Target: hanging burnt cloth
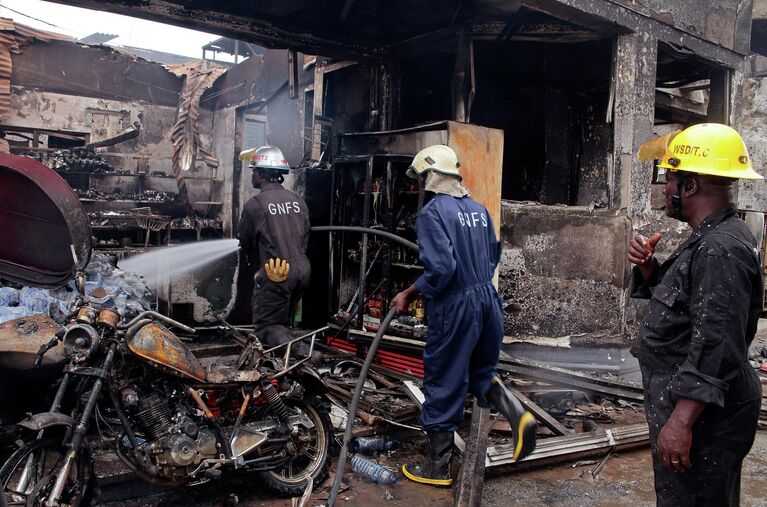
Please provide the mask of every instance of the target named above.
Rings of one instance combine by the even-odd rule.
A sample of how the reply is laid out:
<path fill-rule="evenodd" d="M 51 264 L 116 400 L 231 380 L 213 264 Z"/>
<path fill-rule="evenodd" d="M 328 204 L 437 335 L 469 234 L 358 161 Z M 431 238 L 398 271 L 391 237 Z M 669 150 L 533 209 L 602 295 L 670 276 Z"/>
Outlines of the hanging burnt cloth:
<path fill-rule="evenodd" d="M 199 128 L 200 102 L 202 94 L 224 73 L 223 69 L 214 68 L 206 70 L 202 69 L 203 61 L 175 67 L 171 69 L 174 73 L 185 78 L 183 89 L 180 98 L 178 107 L 177 120 L 172 129 L 171 140 L 173 146 L 172 161 L 172 166 L 178 187 L 180 199 L 188 216 L 194 215 L 186 185 L 184 173 L 192 169 L 195 165 L 198 154 L 209 168 L 217 168 L 219 163 L 217 158 L 201 144 Z"/>

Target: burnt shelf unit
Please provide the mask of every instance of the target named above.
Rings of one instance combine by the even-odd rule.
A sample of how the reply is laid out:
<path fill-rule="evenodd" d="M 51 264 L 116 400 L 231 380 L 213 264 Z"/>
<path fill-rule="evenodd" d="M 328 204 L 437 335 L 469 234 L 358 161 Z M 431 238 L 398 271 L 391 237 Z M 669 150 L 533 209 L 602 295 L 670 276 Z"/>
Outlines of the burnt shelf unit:
<path fill-rule="evenodd" d="M 501 171 L 503 156 L 503 131 L 473 125 L 447 121 L 397 131 L 340 134 L 336 136 L 331 189 L 330 225 L 359 226 L 380 229 L 416 242 L 415 217 L 431 197 L 419 181 L 406 176 L 407 168 L 418 151 L 433 144 L 446 144 L 455 150 L 459 158 L 464 182 L 472 192 L 472 197 L 486 206 L 494 222 L 497 235 L 500 231 Z M 411 284 L 422 272 L 417 253 L 372 234 L 331 233 L 329 247 L 328 314 L 331 322 L 340 323 L 336 317 L 342 310 L 350 313 L 353 320 L 348 325 L 348 339 L 377 329 L 375 316 L 368 309 L 370 299 L 381 309 L 380 314 L 384 316 L 394 295 Z M 399 318 L 394 320 L 387 334 L 407 339 L 410 344 L 425 341 L 426 329 L 420 319 Z M 394 343 L 396 339 L 385 336 L 384 340 Z"/>
<path fill-rule="evenodd" d="M 385 230 L 415 242 L 415 217 L 426 200 L 425 193 L 416 180 L 406 177 L 405 172 L 413 156 L 392 154 L 338 157 L 334 162 L 333 195 L 331 214 L 333 225 L 358 226 Z M 418 253 L 373 235 L 349 233 L 332 233 L 330 246 L 331 290 L 329 300 L 334 310 L 341 308 L 355 315 L 357 329 L 376 330 L 374 317 L 366 316 L 366 300 L 372 298 L 383 309 L 387 308 L 393 296 L 414 281 L 419 269 Z"/>

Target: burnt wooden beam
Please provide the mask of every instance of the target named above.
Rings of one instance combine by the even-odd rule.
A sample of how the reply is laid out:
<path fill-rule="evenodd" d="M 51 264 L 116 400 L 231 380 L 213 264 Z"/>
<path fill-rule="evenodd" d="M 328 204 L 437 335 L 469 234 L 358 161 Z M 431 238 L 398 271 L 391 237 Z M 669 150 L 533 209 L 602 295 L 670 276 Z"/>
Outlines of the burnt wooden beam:
<path fill-rule="evenodd" d="M 473 406 L 471 422 L 467 447 L 463 457 L 462 464 L 458 480 L 458 484 L 454 491 L 454 507 L 481 507 L 484 483 L 485 467 L 487 459 L 487 448 L 489 432 L 491 426 L 489 409 L 480 407 L 475 399 Z"/>
<path fill-rule="evenodd" d="M 730 124 L 731 77 L 729 70 L 718 70 L 712 73 L 710 84 L 709 104 L 706 113 L 708 122 Z"/>
<path fill-rule="evenodd" d="M 262 20 L 219 12 L 212 9 L 203 9 L 185 8 L 172 2 L 161 0 L 146 0 L 137 5 L 118 0 L 51 0 L 55 2 L 100 11 L 105 11 L 217 34 L 246 42 L 251 42 L 274 49 L 294 49 L 306 54 L 314 54 L 338 57 L 353 57 L 361 59 L 372 59 L 379 51 L 380 47 L 358 40 L 347 40 L 340 38 L 329 39 L 269 23 Z"/>
<path fill-rule="evenodd" d="M 546 411 L 531 400 L 516 388 L 512 386 L 507 386 L 509 389 L 532 414 L 545 426 L 557 435 L 565 435 L 573 433 L 573 431 L 563 425 Z"/>

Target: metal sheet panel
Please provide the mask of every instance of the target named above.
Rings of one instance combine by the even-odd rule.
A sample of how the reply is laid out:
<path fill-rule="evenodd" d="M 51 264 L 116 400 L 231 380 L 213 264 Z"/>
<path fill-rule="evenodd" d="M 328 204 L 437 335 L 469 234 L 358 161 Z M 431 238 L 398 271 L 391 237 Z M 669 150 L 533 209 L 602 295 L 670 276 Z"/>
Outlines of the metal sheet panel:
<path fill-rule="evenodd" d="M 0 368 L 11 370 L 25 370 L 33 368 L 36 355 L 40 348 L 51 340 L 62 327 L 51 318 L 43 315 L 34 315 L 8 321 L 0 324 Z M 63 346 L 59 345 L 48 351 L 43 359 L 42 365 L 63 363 L 66 359 Z"/>
<path fill-rule="evenodd" d="M 488 128 L 470 124 L 452 122 L 447 122 L 449 131 L 448 144 L 456 153 L 461 166 L 461 173 L 463 177 L 463 183 L 472 193 L 471 197 L 485 206 L 494 222 L 496 236 L 500 237 L 501 186 L 502 180 L 504 134 L 502 130 Z"/>
<path fill-rule="evenodd" d="M 485 206 L 493 219 L 497 237 L 500 233 L 501 194 L 504 134 L 502 130 L 451 121 L 442 121 L 411 128 L 379 132 L 346 133 L 338 135 L 338 147 L 337 160 L 358 157 L 365 157 L 376 154 L 398 155 L 412 157 L 420 150 L 434 144 L 446 144 L 455 150 L 459 159 L 464 183 L 472 193 L 472 198 Z"/>
<path fill-rule="evenodd" d="M 76 271 L 86 266 L 91 256 L 91 231 L 88 218 L 78 198 L 71 188 L 61 177 L 48 167 L 30 158 L 0 153 L 0 230 L 3 236 L 0 240 L 0 276 L 22 284 L 44 287 L 54 287 L 62 285 L 70 279 Z"/>

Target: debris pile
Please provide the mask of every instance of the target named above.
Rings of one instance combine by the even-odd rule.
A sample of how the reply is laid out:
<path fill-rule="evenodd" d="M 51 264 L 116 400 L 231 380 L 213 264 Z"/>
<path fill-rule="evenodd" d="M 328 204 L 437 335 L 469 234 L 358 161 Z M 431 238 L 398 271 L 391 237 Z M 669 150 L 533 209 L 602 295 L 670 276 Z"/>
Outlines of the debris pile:
<path fill-rule="evenodd" d="M 762 403 L 759 416 L 758 426 L 761 430 L 767 428 L 767 390 L 763 388 L 767 383 L 767 339 L 761 326 L 749 350 L 749 362 L 756 372 L 763 387 Z"/>
<path fill-rule="evenodd" d="M 99 191 L 92 188 L 86 189 L 74 189 L 80 199 L 105 200 L 124 200 L 142 202 L 151 202 L 155 203 L 172 202 L 176 201 L 176 194 L 154 190 L 146 190 L 136 193 L 117 191 L 109 193 Z"/>
<path fill-rule="evenodd" d="M 94 173 L 102 173 L 113 172 L 114 168 L 107 163 L 103 158 L 101 154 L 94 149 L 89 147 L 74 147 L 67 149 L 59 150 L 49 154 L 45 154 L 40 152 L 31 152 L 25 155 L 34 158 L 50 167 L 58 172 L 65 172 L 72 171 Z"/>
<path fill-rule="evenodd" d="M 186 216 L 182 218 L 176 218 L 171 221 L 171 227 L 174 229 L 189 229 L 222 228 L 222 221 L 219 217 L 209 218 L 192 217 Z"/>
<path fill-rule="evenodd" d="M 643 391 L 641 385 L 626 381 L 616 373 L 588 367 L 567 369 L 513 357 L 502 353 L 497 372 L 505 383 L 538 420 L 538 446 L 531 455 L 518 462 L 514 460 L 513 430 L 503 416 L 492 412 L 486 459 L 486 468 L 503 470 L 536 467 L 591 458 L 598 464 L 595 476 L 607 460 L 617 451 L 646 446 L 649 442 L 649 434 L 643 410 Z M 389 369 L 379 364 L 374 364 L 365 383 L 352 435 L 351 448 L 359 462 L 359 453 L 366 453 L 366 466 L 359 475 L 378 482 L 393 483 L 382 467 L 397 477 L 399 465 L 409 461 L 414 453 L 423 453 L 424 433 L 420 424 L 419 411 L 424 398 L 421 390 L 422 380 L 414 375 Z M 328 390 L 326 397 L 331 403 L 331 419 L 338 439 L 343 432 L 348 415 L 347 407 L 359 377 L 361 361 L 349 353 L 321 346 L 325 352 L 323 367 L 319 370 Z M 466 423 L 455 433 L 455 442 L 459 452 L 466 452 L 471 407 L 469 398 L 465 409 Z"/>
<path fill-rule="evenodd" d="M 150 293 L 143 279 L 137 274 L 114 268 L 107 255 L 94 253 L 85 271 L 86 276 L 85 291 L 87 300 L 103 308 L 115 308 L 124 316 L 131 316 L 150 308 Z M 0 287 L 0 323 L 10 320 L 35 315 L 46 315 L 63 324 L 77 295 L 74 281 L 70 281 L 66 286 L 55 289 L 42 289 L 31 287 L 23 287 L 11 284 Z"/>

